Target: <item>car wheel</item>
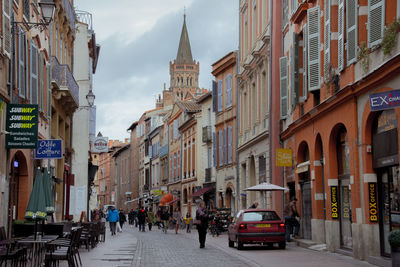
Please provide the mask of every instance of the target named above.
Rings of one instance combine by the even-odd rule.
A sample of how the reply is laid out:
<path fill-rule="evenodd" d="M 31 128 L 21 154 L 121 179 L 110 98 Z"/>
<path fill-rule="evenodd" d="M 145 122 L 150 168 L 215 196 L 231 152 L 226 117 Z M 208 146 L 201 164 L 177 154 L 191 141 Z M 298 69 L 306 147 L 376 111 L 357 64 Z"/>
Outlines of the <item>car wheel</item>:
<path fill-rule="evenodd" d="M 242 250 L 243 248 L 243 244 L 239 239 L 238 237 L 237 239 L 237 248 L 238 250 Z"/>
<path fill-rule="evenodd" d="M 234 247 L 234 241 L 232 241 L 229 239 L 228 238 L 228 243 L 229 247 Z"/>
<path fill-rule="evenodd" d="M 286 247 L 286 243 L 284 240 L 283 242 L 279 242 L 279 248 L 281 249 L 285 249 Z"/>

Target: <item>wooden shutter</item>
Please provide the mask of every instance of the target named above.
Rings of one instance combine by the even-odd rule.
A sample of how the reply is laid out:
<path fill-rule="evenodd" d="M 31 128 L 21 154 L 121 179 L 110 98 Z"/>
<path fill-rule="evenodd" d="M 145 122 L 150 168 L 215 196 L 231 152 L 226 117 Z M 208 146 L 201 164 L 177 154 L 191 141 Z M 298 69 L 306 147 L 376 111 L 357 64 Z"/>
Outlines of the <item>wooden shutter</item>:
<path fill-rule="evenodd" d="M 51 116 L 51 100 L 52 96 L 51 87 L 51 66 L 50 64 L 46 64 L 47 82 L 47 87 L 46 85 L 47 91 L 47 116 L 50 120 Z M 137 132 L 137 137 L 138 135 L 138 130 Z"/>
<path fill-rule="evenodd" d="M 226 87 L 227 97 L 227 107 L 230 107 L 232 104 L 232 75 L 230 74 L 228 74 L 226 79 L 226 83 L 227 89 Z"/>
<path fill-rule="evenodd" d="M 287 57 L 281 57 L 280 60 L 280 101 L 281 99 L 280 106 L 280 114 L 281 118 L 285 118 L 287 115 L 288 104 L 287 91 Z"/>
<path fill-rule="evenodd" d="M 344 0 L 339 0 L 338 11 L 338 70 L 341 71 L 344 69 Z"/>
<path fill-rule="evenodd" d="M 43 85 L 44 87 L 43 80 L 44 80 L 43 71 L 44 64 L 43 61 L 43 53 L 41 52 L 39 52 L 39 111 L 43 112 L 44 110 L 44 90 Z"/>
<path fill-rule="evenodd" d="M 315 7 L 307 10 L 307 17 L 308 31 L 307 29 L 308 37 L 308 83 L 310 92 L 315 91 L 320 89 L 320 6 Z"/>
<path fill-rule="evenodd" d="M 346 34 L 347 32 L 347 65 L 349 65 L 356 62 L 357 56 L 357 31 L 358 11 L 357 13 L 358 7 L 358 1 L 356 0 L 347 0 L 346 11 L 346 23 L 347 29 Z"/>
<path fill-rule="evenodd" d="M 212 96 L 213 112 L 217 112 L 218 108 L 218 104 L 217 104 L 218 102 L 217 85 L 216 81 L 213 80 L 212 83 Z"/>
<path fill-rule="evenodd" d="M 217 165 L 217 139 L 216 134 L 217 133 L 213 132 L 213 166 L 216 167 Z"/>
<path fill-rule="evenodd" d="M 307 76 L 307 34 L 307 25 L 304 25 L 303 28 L 303 68 L 302 66 L 303 72 L 303 82 L 302 97 L 300 100 L 300 102 L 304 102 L 307 98 L 308 89 Z"/>
<path fill-rule="evenodd" d="M 226 166 L 227 162 L 227 147 L 228 149 L 227 140 L 227 128 L 224 128 L 223 133 L 224 144 L 223 151 L 223 155 L 224 163 Z"/>
<path fill-rule="evenodd" d="M 218 111 L 222 111 L 222 80 L 218 80 Z"/>
<path fill-rule="evenodd" d="M 18 62 L 15 64 L 18 64 L 18 83 L 19 93 L 20 97 L 25 98 L 26 94 L 25 69 L 25 55 L 24 57 L 25 49 L 25 37 L 24 32 L 21 27 L 18 27 Z"/>
<path fill-rule="evenodd" d="M 232 145 L 232 127 L 230 126 L 228 126 L 228 164 L 232 163 L 232 157 L 233 149 L 232 151 L 233 146 Z"/>
<path fill-rule="evenodd" d="M 222 166 L 223 164 L 223 133 L 221 130 L 217 133 L 219 134 L 218 147 L 219 149 L 218 154 L 218 158 L 219 166 Z"/>
<path fill-rule="evenodd" d="M 368 0 L 368 47 L 372 47 L 381 43 L 383 36 L 384 29 L 385 7 L 385 0 Z"/>
<path fill-rule="evenodd" d="M 31 42 L 30 51 L 30 78 L 31 98 L 31 104 L 38 104 L 38 91 L 37 68 L 38 64 L 37 63 L 37 50 L 36 46 L 32 44 L 32 40 Z"/>
<path fill-rule="evenodd" d="M 325 0 L 324 15 L 324 77 L 326 81 L 329 77 L 329 73 L 330 69 L 329 70 L 330 62 L 330 0 Z"/>
<path fill-rule="evenodd" d="M 11 14 L 11 0 L 3 0 L 2 3 L 2 8 L 3 12 L 2 17 L 3 18 L 2 23 L 2 29 L 3 41 L 2 39 L 3 53 L 6 55 L 10 58 L 11 50 L 11 44 L 12 40 L 11 33 L 11 18 L 10 20 Z"/>
<path fill-rule="evenodd" d="M 291 66 L 291 105 L 293 111 L 295 107 L 298 103 L 299 91 L 299 39 L 298 34 L 294 33 L 293 34 L 293 40 L 291 52 L 291 58 L 290 62 Z"/>

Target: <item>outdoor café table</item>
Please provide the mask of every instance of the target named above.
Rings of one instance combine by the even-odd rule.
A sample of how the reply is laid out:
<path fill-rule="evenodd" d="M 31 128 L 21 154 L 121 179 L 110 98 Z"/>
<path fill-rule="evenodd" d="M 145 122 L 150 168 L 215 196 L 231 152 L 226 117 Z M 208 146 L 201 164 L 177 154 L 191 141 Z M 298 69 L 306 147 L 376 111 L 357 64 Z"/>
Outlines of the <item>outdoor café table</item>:
<path fill-rule="evenodd" d="M 30 247 L 31 250 L 29 254 L 32 256 L 30 258 L 31 266 L 38 267 L 42 265 L 43 263 L 45 251 L 45 244 L 58 238 L 58 235 L 43 235 L 45 236 L 38 235 L 35 240 L 34 236 L 30 236 L 19 240 L 17 242 L 18 244 L 23 245 Z"/>

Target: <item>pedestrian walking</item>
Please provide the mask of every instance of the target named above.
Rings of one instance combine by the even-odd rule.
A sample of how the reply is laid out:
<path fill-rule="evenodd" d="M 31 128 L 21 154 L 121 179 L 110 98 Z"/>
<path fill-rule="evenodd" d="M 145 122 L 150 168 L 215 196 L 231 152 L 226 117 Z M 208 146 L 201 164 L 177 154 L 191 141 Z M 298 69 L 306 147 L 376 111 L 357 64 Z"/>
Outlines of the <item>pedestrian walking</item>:
<path fill-rule="evenodd" d="M 296 217 L 299 217 L 297 210 L 296 203 L 297 199 L 293 196 L 291 200 L 285 207 L 284 212 L 285 223 L 286 229 L 286 241 L 290 243 L 290 235 L 292 232 L 294 227 L 294 238 L 298 238 L 299 231 L 300 225 Z"/>
<path fill-rule="evenodd" d="M 196 212 L 196 221 L 199 238 L 200 248 L 204 248 L 205 246 L 206 237 L 208 225 L 209 214 L 207 209 L 206 209 L 204 201 L 201 201 L 198 208 Z"/>
<path fill-rule="evenodd" d="M 182 217 L 180 212 L 178 208 L 175 208 L 174 212 L 173 213 L 173 220 L 175 228 L 176 235 L 177 233 L 178 235 L 179 226 L 182 220 Z"/>
<path fill-rule="evenodd" d="M 119 224 L 120 222 L 121 231 L 122 233 L 124 223 L 126 222 L 126 217 L 125 213 L 121 210 L 120 209 L 119 216 Z"/>
<path fill-rule="evenodd" d="M 192 217 L 190 213 L 188 211 L 184 219 L 186 226 L 186 231 L 187 233 L 191 233 L 191 229 Z"/>
<path fill-rule="evenodd" d="M 141 209 L 138 211 L 138 215 L 137 218 L 138 216 L 139 231 L 145 232 L 146 213 L 145 209 Z"/>
<path fill-rule="evenodd" d="M 134 211 L 132 208 L 131 210 L 128 214 L 128 218 L 129 226 L 130 224 L 132 228 L 133 227 L 134 221 Z"/>
<path fill-rule="evenodd" d="M 116 233 L 116 224 L 118 220 L 119 222 L 119 214 L 117 210 L 113 207 L 111 207 L 107 215 L 107 221 L 109 221 L 111 233 L 111 235 L 115 235 Z"/>
<path fill-rule="evenodd" d="M 161 207 L 159 207 L 156 213 L 156 221 L 157 221 L 156 223 L 158 227 L 158 229 L 160 229 L 162 224 L 161 219 L 162 210 Z"/>
<path fill-rule="evenodd" d="M 164 233 L 167 234 L 167 231 L 170 218 L 169 208 L 170 207 L 166 206 L 165 209 L 162 210 L 161 217 L 162 222 L 163 226 Z"/>
<path fill-rule="evenodd" d="M 146 219 L 148 224 L 149 231 L 151 231 L 153 222 L 154 220 L 154 214 L 152 210 L 152 207 L 150 207 L 148 212 L 147 213 Z"/>

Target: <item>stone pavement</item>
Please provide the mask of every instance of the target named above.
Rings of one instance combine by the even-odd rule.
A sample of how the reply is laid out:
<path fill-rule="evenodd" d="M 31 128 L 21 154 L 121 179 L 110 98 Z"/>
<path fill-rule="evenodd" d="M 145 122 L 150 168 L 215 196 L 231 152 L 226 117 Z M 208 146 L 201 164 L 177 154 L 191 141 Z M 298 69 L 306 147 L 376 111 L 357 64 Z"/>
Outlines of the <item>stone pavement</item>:
<path fill-rule="evenodd" d="M 207 234 L 206 249 L 200 249 L 196 229 L 189 235 L 182 229 L 177 236 L 172 229 L 166 235 L 156 227 L 150 232 L 139 232 L 137 228 L 132 228 L 126 225 L 123 232 L 111 237 L 107 231 L 106 243 L 101 243 L 95 248 L 88 251 L 82 247 L 80 251 L 84 267 L 132 267 L 185 266 L 282 266 L 327 267 L 374 266 L 365 262 L 356 260 L 350 257 L 335 253 L 319 252 L 299 247 L 293 242 L 289 243 L 285 250 L 281 250 L 276 247 L 246 246 L 241 252 L 235 248 L 229 248 L 226 233 L 215 238 Z M 59 266 L 66 267 L 65 261 Z"/>

